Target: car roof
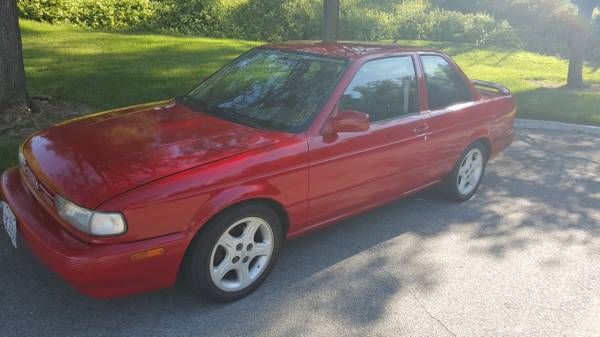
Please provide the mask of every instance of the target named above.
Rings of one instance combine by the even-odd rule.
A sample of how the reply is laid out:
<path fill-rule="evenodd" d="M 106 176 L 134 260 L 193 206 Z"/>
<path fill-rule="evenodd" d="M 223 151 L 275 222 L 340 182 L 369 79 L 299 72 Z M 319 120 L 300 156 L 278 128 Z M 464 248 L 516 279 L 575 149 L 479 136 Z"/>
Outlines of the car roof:
<path fill-rule="evenodd" d="M 332 43 L 316 41 L 289 41 L 291 42 L 274 43 L 261 46 L 261 48 L 276 49 L 284 51 L 299 52 L 321 55 L 322 56 L 340 58 L 354 60 L 364 57 L 391 53 L 412 52 L 431 52 L 440 53 L 438 50 L 425 48 L 401 46 L 396 44 L 355 43 L 349 42 L 340 42 Z"/>

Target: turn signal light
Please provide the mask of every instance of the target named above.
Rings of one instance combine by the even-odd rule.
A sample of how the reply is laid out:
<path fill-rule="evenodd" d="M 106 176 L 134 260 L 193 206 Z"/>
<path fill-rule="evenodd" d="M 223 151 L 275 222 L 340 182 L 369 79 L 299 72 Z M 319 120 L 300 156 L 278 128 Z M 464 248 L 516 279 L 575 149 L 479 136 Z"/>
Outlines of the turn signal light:
<path fill-rule="evenodd" d="M 163 254 L 165 250 L 164 248 L 157 248 L 153 249 L 131 255 L 130 260 L 135 261 L 141 260 L 147 258 L 159 256 Z"/>

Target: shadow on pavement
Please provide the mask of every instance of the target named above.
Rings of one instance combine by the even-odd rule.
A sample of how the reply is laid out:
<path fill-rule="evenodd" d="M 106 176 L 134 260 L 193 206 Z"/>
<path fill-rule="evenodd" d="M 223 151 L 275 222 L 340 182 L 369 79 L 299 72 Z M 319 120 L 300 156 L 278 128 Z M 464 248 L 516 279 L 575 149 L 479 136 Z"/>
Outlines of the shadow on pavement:
<path fill-rule="evenodd" d="M 536 237 L 551 238 L 562 246 L 580 246 L 597 255 L 599 250 L 593 239 L 599 236 L 600 170 L 600 140 L 583 135 L 528 132 L 519 132 L 518 139 L 508 151 L 490 163 L 481 189 L 473 200 L 460 204 L 447 201 L 432 189 L 342 222 L 310 235 L 288 242 L 273 273 L 259 290 L 244 300 L 226 305 L 212 303 L 192 297 L 182 285 L 156 293 L 109 301 L 95 301 L 79 295 L 45 269 L 26 250 L 10 251 L 7 238 L 0 234 L 0 254 L 2 261 L 0 304 L 1 335 L 96 335 L 185 335 L 206 336 L 229 335 L 272 335 L 287 336 L 334 333 L 364 335 L 386 315 L 397 315 L 398 319 L 417 320 L 407 306 L 399 307 L 393 304 L 400 299 L 433 318 L 414 293 L 427 294 L 445 281 L 446 260 L 432 257 L 437 240 L 464 234 L 464 254 L 498 260 L 536 244 Z M 543 255 L 539 262 L 548 268 L 559 267 L 561 259 Z M 448 332 L 443 323 L 434 323 L 437 327 Z M 344 326 L 350 333 L 335 330 Z"/>

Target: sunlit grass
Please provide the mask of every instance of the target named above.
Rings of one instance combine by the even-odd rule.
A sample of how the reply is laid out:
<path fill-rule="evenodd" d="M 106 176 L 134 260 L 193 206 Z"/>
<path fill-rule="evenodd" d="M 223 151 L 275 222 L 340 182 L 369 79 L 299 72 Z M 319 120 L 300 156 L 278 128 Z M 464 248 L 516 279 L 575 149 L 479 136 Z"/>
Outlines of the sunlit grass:
<path fill-rule="evenodd" d="M 98 109 L 103 109 L 172 97 L 184 93 L 189 90 L 205 76 L 216 70 L 221 65 L 259 43 L 237 40 L 182 37 L 177 36 L 91 32 L 84 29 L 61 25 L 55 26 L 28 21 L 21 22 L 26 69 L 29 89 L 32 94 L 47 95 L 60 99 L 86 104 Z"/>

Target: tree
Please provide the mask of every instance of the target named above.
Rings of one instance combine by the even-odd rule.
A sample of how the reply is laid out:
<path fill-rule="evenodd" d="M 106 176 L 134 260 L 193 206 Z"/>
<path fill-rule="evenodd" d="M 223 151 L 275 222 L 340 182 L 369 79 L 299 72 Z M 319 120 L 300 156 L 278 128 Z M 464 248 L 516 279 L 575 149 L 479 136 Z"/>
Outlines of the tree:
<path fill-rule="evenodd" d="M 340 0 L 323 0 L 323 12 L 322 35 L 322 40 L 325 42 L 333 42 L 337 41 L 338 30 L 337 28 L 339 20 L 339 10 Z"/>
<path fill-rule="evenodd" d="M 573 2 L 578 9 L 578 16 L 579 20 L 578 25 L 579 34 L 573 38 L 570 48 L 569 66 L 567 80 L 567 86 L 571 88 L 580 88 L 584 87 L 583 74 L 583 68 L 586 48 L 591 39 L 591 27 L 594 9 L 600 6 L 600 0 L 574 0 Z"/>
<path fill-rule="evenodd" d="M 18 13 L 16 0 L 0 0 L 0 111 L 8 107 L 20 105 L 23 106 L 28 106 L 28 100 L 25 83 L 25 75 L 22 51 L 22 46 L 20 30 L 18 20 Z"/>
<path fill-rule="evenodd" d="M 569 65 L 567 79 L 567 87 L 576 89 L 584 87 L 583 74 L 583 67 L 587 48 L 592 42 L 592 25 L 594 9 L 600 6 L 600 0 L 430 0 L 435 4 L 449 9 L 474 12 L 485 11 L 497 17 L 506 19 L 517 30 L 520 37 L 528 48 L 537 52 L 552 54 L 558 54 L 569 59 Z"/>

